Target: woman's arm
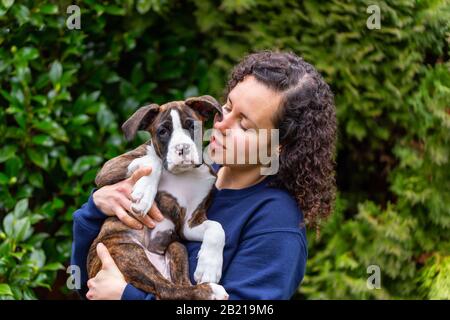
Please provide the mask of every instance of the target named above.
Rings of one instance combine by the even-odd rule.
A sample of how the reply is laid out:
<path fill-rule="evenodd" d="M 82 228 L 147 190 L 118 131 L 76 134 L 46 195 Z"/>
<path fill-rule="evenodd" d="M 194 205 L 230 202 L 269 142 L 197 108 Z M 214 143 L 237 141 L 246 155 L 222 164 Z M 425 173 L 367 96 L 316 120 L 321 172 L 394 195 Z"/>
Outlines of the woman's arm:
<path fill-rule="evenodd" d="M 84 298 L 87 291 L 87 286 L 86 284 L 88 279 L 87 270 L 87 266 L 86 266 L 89 249 L 93 241 L 97 236 L 104 221 L 107 217 L 104 213 L 100 211 L 94 203 L 92 193 L 91 194 L 87 202 L 73 214 L 73 238 L 71 260 L 71 265 L 79 268 L 80 272 L 80 278 L 81 288 L 76 288 L 81 297 Z M 94 188 L 93 193 L 96 191 Z"/>
<path fill-rule="evenodd" d="M 158 221 L 162 221 L 162 216 L 156 206 L 151 207 L 148 215 L 138 221 L 131 217 L 127 212 L 130 212 L 131 204 L 130 196 L 132 188 L 135 183 L 140 177 L 150 174 L 151 168 L 147 168 L 137 169 L 130 178 L 110 186 L 106 186 L 92 192 L 87 203 L 75 212 L 73 218 L 73 239 L 71 261 L 71 265 L 78 266 L 80 271 L 80 275 L 81 288 L 78 288 L 78 293 L 84 298 L 87 292 L 87 282 L 88 278 L 86 265 L 89 249 L 93 241 L 97 236 L 104 221 L 109 216 L 116 216 L 124 223 L 132 228 L 141 229 L 143 223 L 150 228 L 154 228 L 155 224 L 152 218 Z M 149 215 L 153 216 L 150 219 Z"/>
<path fill-rule="evenodd" d="M 307 247 L 306 238 L 300 230 L 290 229 L 278 229 L 254 235 L 245 239 L 241 242 L 237 253 L 232 260 L 222 278 L 222 284 L 230 296 L 230 300 L 248 299 L 255 300 L 281 299 L 283 300 L 290 299 L 296 291 L 302 280 L 304 275 L 307 258 Z"/>

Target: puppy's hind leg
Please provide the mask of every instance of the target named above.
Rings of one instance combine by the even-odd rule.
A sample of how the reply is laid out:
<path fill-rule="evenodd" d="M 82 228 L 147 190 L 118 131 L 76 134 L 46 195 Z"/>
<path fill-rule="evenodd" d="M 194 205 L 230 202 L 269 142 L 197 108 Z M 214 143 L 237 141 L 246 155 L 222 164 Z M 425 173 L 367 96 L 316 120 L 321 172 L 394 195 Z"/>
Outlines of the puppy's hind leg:
<path fill-rule="evenodd" d="M 136 287 L 148 293 L 154 294 L 158 299 L 181 300 L 188 300 L 193 299 L 197 300 L 218 299 L 227 299 L 228 296 L 223 288 L 215 284 L 203 284 L 192 286 L 176 285 L 165 278 L 148 259 L 144 249 L 139 244 L 120 242 L 110 248 L 110 253 L 119 268 L 124 276 L 126 281 Z"/>
<path fill-rule="evenodd" d="M 179 242 L 175 241 L 167 247 L 166 253 L 170 262 L 170 269 L 171 279 L 174 284 L 184 286 L 192 286 L 189 276 L 189 267 L 188 256 L 187 251 L 185 246 Z"/>

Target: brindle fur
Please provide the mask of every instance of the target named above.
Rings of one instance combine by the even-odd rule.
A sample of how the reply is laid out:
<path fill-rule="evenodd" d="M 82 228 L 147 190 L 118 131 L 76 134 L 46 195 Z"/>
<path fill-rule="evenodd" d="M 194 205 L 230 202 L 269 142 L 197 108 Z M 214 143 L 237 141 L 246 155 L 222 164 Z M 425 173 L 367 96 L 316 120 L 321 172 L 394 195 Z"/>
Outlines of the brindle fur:
<path fill-rule="evenodd" d="M 173 242 L 168 246 L 166 254 L 169 254 L 171 281 L 167 280 L 153 265 L 149 260 L 142 246 L 136 243 L 134 239 L 141 239 L 142 244 L 144 240 L 146 229 L 138 230 L 134 230 L 127 227 L 119 220 L 115 217 L 110 217 L 105 222 L 98 237 L 94 241 L 89 251 L 88 258 L 88 274 L 90 278 L 94 277 L 101 269 L 101 263 L 96 252 L 96 246 L 101 241 L 107 248 L 119 269 L 123 274 L 126 281 L 136 287 L 146 292 L 153 293 L 159 299 L 171 299 L 175 300 L 182 299 L 208 299 L 212 292 L 210 288 L 205 284 L 192 286 L 189 279 L 188 269 L 187 254 L 185 247 L 180 242 Z"/>
<path fill-rule="evenodd" d="M 137 148 L 117 157 L 113 158 L 106 162 L 96 176 L 95 183 L 99 189 L 100 188 L 106 185 L 114 184 L 123 180 L 127 177 L 128 165 L 136 158 L 144 156 L 147 152 L 146 145 L 148 144 L 144 144 L 137 147 Z"/>

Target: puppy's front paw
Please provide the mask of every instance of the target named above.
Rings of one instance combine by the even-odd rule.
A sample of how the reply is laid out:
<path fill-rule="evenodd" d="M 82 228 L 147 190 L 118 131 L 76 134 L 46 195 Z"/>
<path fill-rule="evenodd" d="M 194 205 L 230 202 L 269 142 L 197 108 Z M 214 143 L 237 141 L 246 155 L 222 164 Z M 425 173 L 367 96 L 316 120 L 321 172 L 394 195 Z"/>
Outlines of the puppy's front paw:
<path fill-rule="evenodd" d="M 141 178 L 136 184 L 131 194 L 131 197 L 133 201 L 131 208 L 134 214 L 142 217 L 146 215 L 150 209 L 153 203 L 155 197 L 156 191 L 154 188 L 149 187 L 146 179 Z"/>
<path fill-rule="evenodd" d="M 212 291 L 212 293 L 210 297 L 209 296 L 210 300 L 228 300 L 229 296 L 224 288 L 220 285 L 214 283 L 210 283 L 207 285 L 209 285 Z"/>
<path fill-rule="evenodd" d="M 131 194 L 132 201 L 136 203 L 141 201 L 144 195 L 144 191 L 140 189 L 138 189 L 134 190 Z"/>
<path fill-rule="evenodd" d="M 142 197 L 139 201 L 132 203 L 131 208 L 134 214 L 138 216 L 143 217 L 147 214 L 151 207 L 153 203 L 154 202 L 150 200 L 145 197 Z"/>
<path fill-rule="evenodd" d="M 198 255 L 198 262 L 196 270 L 194 273 L 194 278 L 197 283 L 207 283 L 205 282 L 214 283 L 219 283 L 222 273 L 222 269 L 223 259 L 222 252 L 223 251 L 219 250 L 220 252 L 202 247 Z"/>

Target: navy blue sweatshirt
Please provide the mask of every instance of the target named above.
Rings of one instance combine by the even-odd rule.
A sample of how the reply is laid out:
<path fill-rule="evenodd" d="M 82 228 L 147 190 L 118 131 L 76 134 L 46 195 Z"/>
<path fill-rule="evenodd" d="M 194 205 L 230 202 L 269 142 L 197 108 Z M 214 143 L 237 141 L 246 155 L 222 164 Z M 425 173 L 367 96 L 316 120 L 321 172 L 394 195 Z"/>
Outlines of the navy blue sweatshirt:
<path fill-rule="evenodd" d="M 218 189 L 214 187 L 212 204 L 207 213 L 208 219 L 220 222 L 227 236 L 223 256 L 223 272 L 220 284 L 224 286 L 231 299 L 289 299 L 295 292 L 303 279 L 307 257 L 307 244 L 305 228 L 299 226 L 303 221 L 303 216 L 294 199 L 287 191 L 267 186 L 272 177 L 268 176 L 258 184 L 242 189 Z M 89 247 L 97 236 L 103 222 L 108 217 L 96 207 L 91 194 L 87 203 L 74 213 L 73 240 L 71 264 L 80 266 L 82 287 L 79 293 L 84 296 L 87 291 L 86 283 L 87 279 L 86 263 Z M 155 300 L 154 295 L 142 291 L 128 283 L 122 295 L 122 300 Z M 191 281 L 195 283 L 193 275 L 197 265 L 197 255 L 202 243 L 185 241 L 189 257 L 189 270 Z"/>

